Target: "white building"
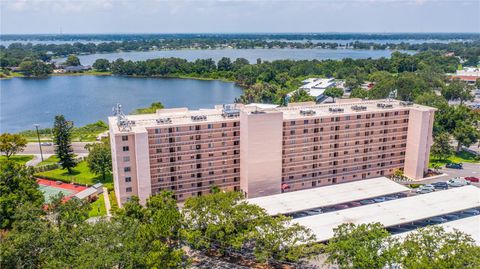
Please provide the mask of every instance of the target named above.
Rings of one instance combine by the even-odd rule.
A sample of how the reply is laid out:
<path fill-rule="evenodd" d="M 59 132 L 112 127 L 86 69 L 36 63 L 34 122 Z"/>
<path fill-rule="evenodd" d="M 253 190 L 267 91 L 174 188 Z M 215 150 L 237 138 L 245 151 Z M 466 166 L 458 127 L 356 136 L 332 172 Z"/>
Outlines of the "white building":
<path fill-rule="evenodd" d="M 324 99 L 324 95 L 323 94 L 325 90 L 329 88 L 336 87 L 337 83 L 334 78 L 309 78 L 307 79 L 302 81 L 303 85 L 297 90 L 305 90 L 309 95 L 313 97 L 318 101 L 320 101 Z M 293 92 L 287 95 L 289 99 L 296 91 Z"/>

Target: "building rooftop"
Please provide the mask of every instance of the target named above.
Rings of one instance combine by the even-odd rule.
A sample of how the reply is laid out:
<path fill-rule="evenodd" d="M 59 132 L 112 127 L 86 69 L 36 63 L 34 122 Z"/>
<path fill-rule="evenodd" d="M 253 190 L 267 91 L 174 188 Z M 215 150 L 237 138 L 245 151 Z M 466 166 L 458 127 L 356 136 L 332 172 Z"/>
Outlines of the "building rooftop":
<path fill-rule="evenodd" d="M 353 182 L 338 184 L 310 189 L 291 192 L 255 198 L 249 199 L 246 201 L 264 208 L 269 215 L 285 214 L 321 207 L 334 205 L 354 201 L 377 197 L 400 192 L 408 191 L 409 189 L 384 177 L 362 180 Z"/>
<path fill-rule="evenodd" d="M 448 232 L 452 232 L 455 228 L 460 231 L 471 236 L 475 240 L 475 244 L 480 246 L 480 215 L 469 217 L 444 223 L 434 226 L 439 226 L 443 228 Z M 402 239 L 406 237 L 406 236 L 415 231 L 408 231 L 410 232 L 400 233 L 393 236 Z"/>
<path fill-rule="evenodd" d="M 236 115 L 226 116 L 224 106 L 218 105 L 211 109 L 190 110 L 186 108 L 160 109 L 155 114 L 128 115 L 127 118 L 131 122 L 132 132 L 144 132 L 146 127 L 183 125 L 199 123 L 207 123 L 224 121 L 237 120 L 240 113 L 283 113 L 284 120 L 296 119 L 312 117 L 325 117 L 358 114 L 358 113 L 385 112 L 394 109 L 405 109 L 414 108 L 420 110 L 434 110 L 434 108 L 424 106 L 395 100 L 371 100 L 345 99 L 340 102 L 329 104 L 315 104 L 314 102 L 298 103 L 292 103 L 285 107 L 268 104 L 253 104 L 247 105 L 239 104 L 229 105 L 229 111 L 235 110 L 238 112 Z M 109 122 L 111 126 L 117 125 L 117 117 L 109 117 Z M 120 132 L 119 127 L 113 128 L 114 132 Z"/>
<path fill-rule="evenodd" d="M 403 224 L 432 217 L 472 208 L 480 206 L 480 189 L 474 186 L 466 186 L 457 188 L 425 194 L 363 206 L 295 219 L 291 222 L 297 223 L 311 229 L 316 236 L 318 241 L 325 241 L 331 238 L 334 234 L 333 229 L 344 223 L 364 224 L 378 222 L 387 227 Z"/>

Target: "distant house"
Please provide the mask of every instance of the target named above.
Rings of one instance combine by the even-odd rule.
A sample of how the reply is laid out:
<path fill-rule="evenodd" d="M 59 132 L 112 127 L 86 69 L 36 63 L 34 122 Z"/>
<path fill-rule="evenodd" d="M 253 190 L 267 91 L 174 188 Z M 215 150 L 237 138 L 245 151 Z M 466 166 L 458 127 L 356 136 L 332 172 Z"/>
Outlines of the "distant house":
<path fill-rule="evenodd" d="M 302 81 L 303 85 L 297 90 L 304 90 L 311 96 L 315 98 L 317 102 L 322 102 L 325 98 L 324 93 L 326 89 L 330 88 L 337 87 L 338 82 L 333 78 L 309 78 L 307 79 Z M 287 95 L 287 99 L 288 101 L 291 97 L 296 91 L 293 92 Z"/>
<path fill-rule="evenodd" d="M 86 66 L 78 65 L 80 66 L 68 66 L 64 67 L 65 72 L 69 73 L 78 72 L 82 72 L 87 71 L 92 69 L 92 67 L 88 65 Z"/>
<path fill-rule="evenodd" d="M 470 84 L 474 84 L 478 78 L 479 80 L 480 78 L 480 68 L 474 67 L 465 67 L 465 68 L 461 70 L 457 70 L 455 74 L 451 75 L 451 78 L 454 79 L 459 79 L 466 82 Z"/>

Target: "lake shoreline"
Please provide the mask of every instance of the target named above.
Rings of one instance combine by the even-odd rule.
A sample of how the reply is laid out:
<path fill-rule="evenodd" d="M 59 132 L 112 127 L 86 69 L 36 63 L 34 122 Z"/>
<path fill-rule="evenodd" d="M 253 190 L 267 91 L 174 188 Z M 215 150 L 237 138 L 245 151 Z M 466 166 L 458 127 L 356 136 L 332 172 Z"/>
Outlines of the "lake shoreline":
<path fill-rule="evenodd" d="M 148 78 L 171 79 L 189 79 L 205 81 L 213 81 L 230 82 L 235 83 L 235 80 L 231 80 L 224 78 L 214 78 L 182 76 L 183 75 L 175 76 L 148 76 L 126 75 L 116 75 L 109 71 L 104 72 L 95 71 L 89 72 L 67 73 L 53 73 L 43 77 L 38 77 L 19 75 L 4 77 L 0 78 L 0 80 L 4 80 L 16 78 L 38 79 L 42 79 L 50 77 L 64 77 L 73 76 L 71 77 L 80 76 L 116 76 L 128 78 Z"/>

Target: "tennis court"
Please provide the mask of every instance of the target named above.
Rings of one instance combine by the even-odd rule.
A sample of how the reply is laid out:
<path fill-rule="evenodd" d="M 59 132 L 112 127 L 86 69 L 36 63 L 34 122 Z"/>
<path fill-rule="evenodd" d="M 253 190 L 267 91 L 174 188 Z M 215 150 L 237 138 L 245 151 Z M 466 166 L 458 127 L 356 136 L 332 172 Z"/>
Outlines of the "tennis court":
<path fill-rule="evenodd" d="M 57 194 L 61 193 L 65 196 L 63 197 L 67 197 L 74 194 L 75 193 L 74 191 L 61 188 L 57 188 L 52 186 L 39 185 L 39 189 L 43 192 L 45 199 L 45 200 L 47 203 L 51 201 L 53 197 L 59 195 Z"/>
<path fill-rule="evenodd" d="M 65 200 L 67 200 L 74 195 L 79 192 L 85 190 L 87 187 L 56 181 L 44 179 L 37 179 L 37 181 L 39 188 L 42 192 L 44 196 L 46 204 L 53 200 L 51 199 L 60 193 L 64 194 Z"/>

